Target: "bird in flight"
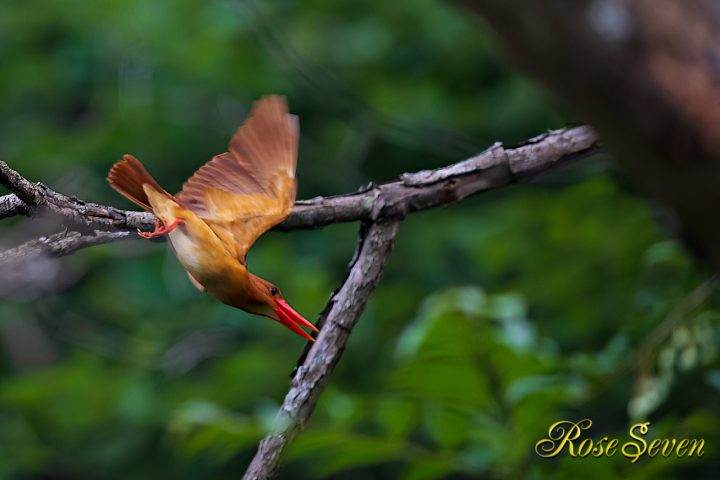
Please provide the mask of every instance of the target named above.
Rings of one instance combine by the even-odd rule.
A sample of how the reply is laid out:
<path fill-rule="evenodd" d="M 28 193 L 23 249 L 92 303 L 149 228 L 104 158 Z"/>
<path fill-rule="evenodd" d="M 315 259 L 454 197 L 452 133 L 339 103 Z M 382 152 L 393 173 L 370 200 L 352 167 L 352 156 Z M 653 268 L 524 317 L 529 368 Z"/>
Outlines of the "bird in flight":
<path fill-rule="evenodd" d="M 190 280 L 201 292 L 207 292 L 225 304 L 275 320 L 306 339 L 314 339 L 300 327 L 319 330 L 288 305 L 275 285 L 247 271 L 246 254 L 259 236 L 288 216 L 296 198 L 297 183 L 295 176 L 299 127 L 298 118 L 288 113 L 287 101 L 281 96 L 266 96 L 255 103 L 248 118 L 231 139 L 228 152 L 217 155 L 193 174 L 175 197 L 161 187 L 134 156 L 126 155 L 112 167 L 107 178 L 112 188 L 156 217 L 154 232 L 138 232 L 144 239 L 166 236 L 173 252 L 187 272 Z"/>

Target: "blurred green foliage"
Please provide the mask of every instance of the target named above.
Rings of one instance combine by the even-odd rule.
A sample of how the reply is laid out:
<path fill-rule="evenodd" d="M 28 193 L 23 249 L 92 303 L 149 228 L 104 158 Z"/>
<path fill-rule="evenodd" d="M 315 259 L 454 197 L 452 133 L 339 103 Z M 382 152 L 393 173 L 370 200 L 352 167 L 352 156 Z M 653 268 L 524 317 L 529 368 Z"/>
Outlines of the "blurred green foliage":
<path fill-rule="evenodd" d="M 620 175 L 596 158 L 549 175 L 541 181 L 471 198 L 451 208 L 414 215 L 405 221 L 386 272 L 308 426 L 287 456 L 282 478 L 643 478 L 710 478 L 718 472 L 718 300 L 714 285 L 676 243 L 667 240 L 655 221 L 654 207 L 625 187 Z M 32 179 L 87 200 L 131 208 L 103 182 L 109 166 L 125 152 L 136 154 L 168 189 L 175 190 L 203 162 L 222 150 L 253 100 L 266 93 L 286 93 L 293 111 L 301 116 L 300 197 L 349 192 L 362 184 L 457 161 L 499 140 L 510 144 L 574 120 L 559 112 L 548 97 L 504 61 L 483 24 L 445 4 L 428 0 L 223 2 L 108 0 L 102 2 L 5 0 L 0 17 L 0 157 Z M 134 241 L 88 249 L 56 263 L 62 283 L 0 302 L 1 381 L 0 394 L 0 478 L 144 479 L 239 478 L 272 420 L 304 343 L 277 325 L 224 306 L 194 290 L 164 245 Z M 252 251 L 249 260 L 254 272 L 279 284 L 296 309 L 312 319 L 341 280 L 353 249 L 357 225 L 335 225 L 320 231 L 267 234 Z M 658 459 L 631 464 L 625 458 L 540 460 L 532 447 L 557 419 L 594 420 L 593 434 L 624 437 L 630 422 L 648 418 L 653 436 L 705 437 L 707 453 L 700 459 Z M 63 228 L 51 219 L 0 221 L 0 244 L 6 247 Z"/>

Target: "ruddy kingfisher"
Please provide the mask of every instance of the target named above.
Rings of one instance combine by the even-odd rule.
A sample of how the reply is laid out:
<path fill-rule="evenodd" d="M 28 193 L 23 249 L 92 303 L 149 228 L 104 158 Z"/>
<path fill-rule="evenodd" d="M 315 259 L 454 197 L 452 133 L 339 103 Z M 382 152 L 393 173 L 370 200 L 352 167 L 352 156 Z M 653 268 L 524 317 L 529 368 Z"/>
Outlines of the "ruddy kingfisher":
<path fill-rule="evenodd" d="M 227 152 L 215 156 L 192 175 L 175 197 L 161 187 L 135 157 L 127 154 L 111 168 L 107 180 L 114 189 L 142 208 L 156 216 L 154 232 L 137 232 L 145 239 L 166 236 L 173 252 L 187 272 L 190 280 L 201 292 L 207 292 L 225 304 L 275 320 L 310 341 L 314 339 L 299 326 L 318 331 L 316 327 L 290 307 L 275 285 L 247 271 L 246 254 L 259 236 L 289 215 L 296 197 L 297 185 L 295 176 L 299 130 L 298 118 L 288 113 L 287 101 L 281 96 L 265 96 L 254 104 L 249 116 L 232 137 Z"/>

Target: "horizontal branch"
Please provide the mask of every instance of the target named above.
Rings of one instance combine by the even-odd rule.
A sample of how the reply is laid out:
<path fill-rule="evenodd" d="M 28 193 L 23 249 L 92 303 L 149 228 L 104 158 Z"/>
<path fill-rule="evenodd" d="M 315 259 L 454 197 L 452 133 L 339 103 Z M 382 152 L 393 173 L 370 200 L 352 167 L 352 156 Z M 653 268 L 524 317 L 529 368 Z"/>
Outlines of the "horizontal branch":
<path fill-rule="evenodd" d="M 374 185 L 352 194 L 317 198 L 296 202 L 290 216 L 274 229 L 285 231 L 300 229 L 316 229 L 334 223 L 358 221 L 370 222 L 388 218 L 401 218 L 408 214 L 457 202 L 468 196 L 526 179 L 576 158 L 598 151 L 599 145 L 598 137 L 590 127 L 582 126 L 552 131 L 534 138 L 515 148 L 505 148 L 498 143 L 476 156 L 440 169 L 405 174 L 395 181 L 379 185 Z M 75 197 L 69 197 L 54 191 L 41 183 L 30 182 L 13 170 L 4 162 L 0 161 L 0 181 L 13 193 L 0 198 L 0 218 L 21 214 L 32 215 L 37 211 L 48 211 L 86 229 L 121 231 L 150 230 L 154 224 L 154 216 L 148 212 L 127 211 L 108 206 L 85 202 Z M 76 236 L 74 247 L 68 248 L 66 238 L 60 247 L 44 241 L 46 252 L 55 255 L 63 255 L 89 245 L 86 236 Z M 93 245 L 129 238 L 130 235 L 94 235 Z"/>
<path fill-rule="evenodd" d="M 154 215 L 144 212 L 126 211 L 107 206 L 85 202 L 75 197 L 69 197 L 53 190 L 41 183 L 30 182 L 8 166 L 4 161 L 0 161 L 0 183 L 7 187 L 13 194 L 2 197 L 5 201 L 0 203 L 0 218 L 11 216 L 9 209 L 14 208 L 16 214 L 32 215 L 37 211 L 46 211 L 64 218 L 75 224 L 94 227 L 109 230 L 133 230 L 139 228 L 152 228 L 154 221 Z M 18 201 L 25 205 L 23 210 L 17 209 Z"/>
<path fill-rule="evenodd" d="M 133 233 L 128 231 L 110 231 L 96 230 L 91 233 L 83 233 L 75 231 L 60 232 L 46 237 L 40 237 L 0 253 L 0 265 L 6 266 L 15 262 L 25 261 L 30 257 L 38 255 L 48 255 L 57 257 L 71 254 L 79 249 L 98 245 L 114 241 L 134 237 Z"/>
<path fill-rule="evenodd" d="M 342 286 L 332 295 L 318 321 L 320 332 L 293 376 L 290 388 L 276 417 L 276 424 L 281 427 L 261 441 L 255 456 L 243 477 L 244 480 L 262 480 L 274 477 L 281 455 L 287 446 L 304 427 L 312 412 L 323 389 L 340 358 L 350 335 L 378 282 L 393 247 L 399 224 L 398 220 L 384 220 L 370 225 L 362 224 L 355 255 L 349 266 L 349 273 Z"/>
<path fill-rule="evenodd" d="M 499 142 L 478 155 L 465 160 L 439 169 L 403 174 L 399 180 L 379 185 L 373 185 L 356 193 L 330 197 L 323 197 L 297 202 L 290 216 L 275 228 L 282 230 L 320 228 L 330 224 L 354 221 L 372 221 L 383 218 L 401 218 L 408 214 L 454 203 L 468 196 L 527 179 L 571 160 L 597 151 L 599 147 L 598 137 L 591 128 L 584 126 L 552 131 L 534 138 L 515 148 L 504 148 Z"/>
<path fill-rule="evenodd" d="M 138 237 L 131 231 L 112 231 L 96 230 L 91 232 L 65 231 L 48 236 L 40 237 L 13 248 L 0 252 L 0 268 L 3 273 L 0 277 L 0 300 L 6 298 L 29 298 L 39 294 L 46 294 L 54 288 L 59 289 L 66 287 L 73 282 L 73 275 L 61 270 L 56 258 L 71 254 L 79 249 L 98 245 L 125 238 Z"/>

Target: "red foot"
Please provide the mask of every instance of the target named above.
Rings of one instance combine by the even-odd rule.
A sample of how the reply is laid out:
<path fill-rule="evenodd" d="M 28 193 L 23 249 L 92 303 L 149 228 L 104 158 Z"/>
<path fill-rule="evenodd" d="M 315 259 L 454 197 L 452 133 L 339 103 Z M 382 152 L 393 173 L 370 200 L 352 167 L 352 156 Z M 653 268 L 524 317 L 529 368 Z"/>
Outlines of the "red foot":
<path fill-rule="evenodd" d="M 158 238 L 170 232 L 171 231 L 184 221 L 184 220 L 180 218 L 176 218 L 173 222 L 166 226 L 160 226 L 158 219 L 156 217 L 155 222 L 155 230 L 152 232 L 145 232 L 138 230 L 138 234 L 145 239 L 149 239 Z"/>

